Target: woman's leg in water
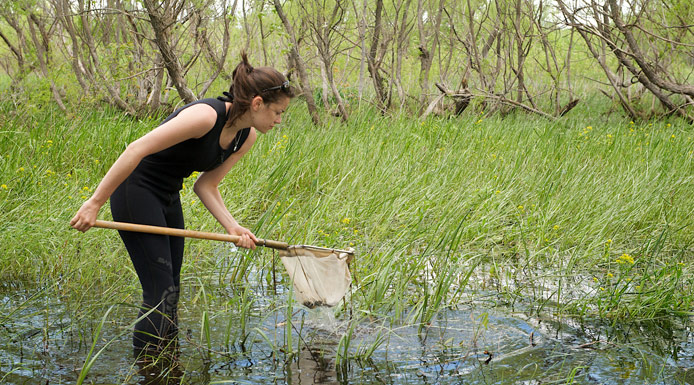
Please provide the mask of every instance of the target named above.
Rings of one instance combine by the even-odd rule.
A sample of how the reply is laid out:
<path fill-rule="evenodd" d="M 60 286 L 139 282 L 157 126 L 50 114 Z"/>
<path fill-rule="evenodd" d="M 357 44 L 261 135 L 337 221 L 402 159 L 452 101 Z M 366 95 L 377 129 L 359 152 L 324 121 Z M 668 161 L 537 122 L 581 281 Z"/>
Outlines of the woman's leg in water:
<path fill-rule="evenodd" d="M 154 308 L 150 314 L 136 323 L 133 342 L 136 353 L 145 350 L 160 350 L 177 342 L 177 311 L 180 288 L 180 274 L 183 252 L 184 238 L 152 234 L 118 231 L 127 249 L 143 289 L 143 302 L 138 317 L 139 318 Z M 183 228 L 183 217 L 179 199 L 163 200 L 151 191 L 127 180 L 111 196 L 111 207 L 114 220 L 160 226 Z"/>

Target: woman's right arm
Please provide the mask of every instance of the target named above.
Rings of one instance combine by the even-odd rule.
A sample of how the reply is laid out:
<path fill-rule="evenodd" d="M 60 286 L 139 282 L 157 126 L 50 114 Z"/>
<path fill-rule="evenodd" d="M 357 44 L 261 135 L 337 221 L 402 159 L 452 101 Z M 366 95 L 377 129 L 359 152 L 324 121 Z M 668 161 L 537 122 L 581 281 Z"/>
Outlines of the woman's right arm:
<path fill-rule="evenodd" d="M 71 227 L 84 232 L 94 225 L 98 212 L 118 186 L 130 175 L 144 157 L 170 147 L 187 139 L 198 138 L 204 135 L 214 126 L 217 116 L 216 112 L 211 106 L 204 104 L 197 104 L 183 110 L 174 118 L 156 128 L 127 146 L 125 150 L 113 164 L 91 196 L 80 208 L 70 222 Z"/>

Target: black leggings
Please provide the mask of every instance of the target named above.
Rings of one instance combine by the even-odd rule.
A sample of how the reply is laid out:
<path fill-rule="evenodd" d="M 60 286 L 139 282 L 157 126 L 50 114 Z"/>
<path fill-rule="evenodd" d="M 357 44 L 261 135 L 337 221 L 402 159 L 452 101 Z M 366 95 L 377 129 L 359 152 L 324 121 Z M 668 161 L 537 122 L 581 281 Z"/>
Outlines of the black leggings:
<path fill-rule="evenodd" d="M 177 311 L 180 289 L 180 273 L 184 248 L 184 238 L 178 237 L 123 231 L 119 231 L 134 266 L 143 290 L 143 300 L 138 319 L 150 309 L 156 308 L 149 316 L 136 323 L 133 340 L 134 350 L 153 349 L 159 350 L 176 341 L 177 331 Z M 151 190 L 138 184 L 133 178 L 129 178 L 119 186 L 110 198 L 112 217 L 117 221 L 178 228 L 184 228 L 183 214 L 178 193 L 168 194 L 156 194 Z"/>

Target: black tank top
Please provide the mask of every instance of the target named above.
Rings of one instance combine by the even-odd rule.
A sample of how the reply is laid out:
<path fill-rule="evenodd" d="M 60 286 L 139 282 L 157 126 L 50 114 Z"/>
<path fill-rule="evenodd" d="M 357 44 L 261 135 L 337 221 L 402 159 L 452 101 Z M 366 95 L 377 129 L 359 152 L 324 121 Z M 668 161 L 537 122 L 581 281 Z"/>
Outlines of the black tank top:
<path fill-rule="evenodd" d="M 212 106 L 218 114 L 215 124 L 208 133 L 201 137 L 189 139 L 161 151 L 145 157 L 131 174 L 131 178 L 136 178 L 138 183 L 159 192 L 168 193 L 175 193 L 181 190 L 183 179 L 189 176 L 193 171 L 209 171 L 221 165 L 230 155 L 239 150 L 249 135 L 250 127 L 240 130 L 227 149 L 221 148 L 219 141 L 222 130 L 227 120 L 227 115 L 225 101 L 210 98 L 196 101 L 180 108 L 165 119 L 162 125 L 175 117 L 184 109 L 193 105 L 203 103 Z"/>

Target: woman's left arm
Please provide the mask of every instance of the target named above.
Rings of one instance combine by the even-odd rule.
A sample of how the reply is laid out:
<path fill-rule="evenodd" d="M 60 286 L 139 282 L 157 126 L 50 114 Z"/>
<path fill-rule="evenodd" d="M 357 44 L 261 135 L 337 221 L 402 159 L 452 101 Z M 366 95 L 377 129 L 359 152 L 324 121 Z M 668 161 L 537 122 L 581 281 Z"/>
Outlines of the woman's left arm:
<path fill-rule="evenodd" d="M 239 150 L 233 154 L 219 166 L 212 170 L 203 172 L 198 178 L 194 185 L 194 191 L 208 210 L 219 222 L 229 234 L 235 235 L 239 235 L 241 239 L 237 246 L 247 248 L 254 249 L 257 239 L 253 233 L 248 229 L 239 225 L 228 210 L 223 200 L 218 188 L 221 181 L 236 163 L 248 152 L 255 142 L 257 133 L 252 127 L 246 140 Z"/>

